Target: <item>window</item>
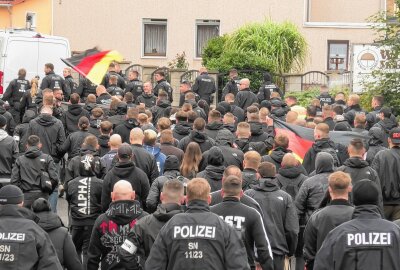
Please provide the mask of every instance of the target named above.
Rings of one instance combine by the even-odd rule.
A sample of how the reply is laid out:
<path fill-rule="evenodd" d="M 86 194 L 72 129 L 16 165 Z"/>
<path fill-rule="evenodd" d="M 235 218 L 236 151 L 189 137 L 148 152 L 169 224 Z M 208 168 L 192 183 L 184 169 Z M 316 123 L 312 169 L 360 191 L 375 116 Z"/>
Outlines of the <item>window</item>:
<path fill-rule="evenodd" d="M 220 21 L 218 20 L 196 20 L 196 57 L 201 58 L 202 56 L 203 50 L 208 41 L 213 38 L 219 36 Z"/>
<path fill-rule="evenodd" d="M 347 70 L 348 68 L 348 57 L 349 41 L 347 40 L 328 40 L 328 60 L 327 58 L 328 64 L 328 70 Z"/>
<path fill-rule="evenodd" d="M 166 56 L 167 42 L 167 20 L 163 19 L 143 19 L 143 56 L 147 56 L 164 57 Z"/>
<path fill-rule="evenodd" d="M 37 27 L 36 22 L 37 22 L 36 13 L 32 12 L 27 12 L 26 15 L 26 28 L 29 29 L 35 29 Z"/>

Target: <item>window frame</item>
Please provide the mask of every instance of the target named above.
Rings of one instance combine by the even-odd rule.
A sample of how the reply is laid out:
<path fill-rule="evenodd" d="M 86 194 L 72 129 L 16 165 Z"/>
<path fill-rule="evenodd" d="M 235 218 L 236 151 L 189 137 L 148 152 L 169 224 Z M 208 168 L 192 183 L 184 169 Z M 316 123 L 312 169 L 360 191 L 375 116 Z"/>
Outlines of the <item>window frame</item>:
<path fill-rule="evenodd" d="M 37 12 L 30 11 L 26 11 L 25 18 L 25 27 L 27 23 L 27 19 L 26 21 L 28 15 L 31 15 L 32 17 L 32 23 L 30 27 L 31 29 L 36 30 L 37 28 Z"/>
<path fill-rule="evenodd" d="M 335 69 L 330 69 L 330 45 L 333 44 L 339 44 L 343 45 L 346 44 L 347 48 L 347 50 L 345 62 L 345 66 L 344 71 L 348 71 L 349 69 L 349 61 L 350 45 L 350 41 L 348 40 L 327 40 L 327 71 L 335 71 Z"/>
<path fill-rule="evenodd" d="M 141 53 L 141 58 L 156 59 L 165 59 L 167 58 L 168 48 L 168 21 L 167 19 L 153 18 L 143 18 L 142 21 L 142 35 L 141 48 L 142 46 Z M 166 33 L 165 55 L 151 55 L 145 54 L 145 25 L 165 25 Z"/>
<path fill-rule="evenodd" d="M 197 53 L 198 30 L 198 26 L 200 25 L 213 26 L 217 26 L 218 28 L 218 36 L 221 36 L 221 21 L 218 19 L 213 20 L 211 19 L 197 19 L 195 20 L 194 43 L 194 59 L 197 60 L 201 60 L 202 58 L 202 56 L 198 56 Z"/>

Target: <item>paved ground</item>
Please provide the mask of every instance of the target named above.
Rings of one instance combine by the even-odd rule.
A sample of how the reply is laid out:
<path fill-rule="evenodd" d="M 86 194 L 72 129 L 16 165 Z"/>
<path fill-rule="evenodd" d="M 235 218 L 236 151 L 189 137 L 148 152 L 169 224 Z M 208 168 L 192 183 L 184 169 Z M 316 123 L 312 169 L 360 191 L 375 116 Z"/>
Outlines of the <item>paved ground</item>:
<path fill-rule="evenodd" d="M 57 209 L 57 213 L 61 218 L 65 226 L 68 226 L 68 205 L 67 201 L 63 198 L 59 198 L 58 200 Z"/>

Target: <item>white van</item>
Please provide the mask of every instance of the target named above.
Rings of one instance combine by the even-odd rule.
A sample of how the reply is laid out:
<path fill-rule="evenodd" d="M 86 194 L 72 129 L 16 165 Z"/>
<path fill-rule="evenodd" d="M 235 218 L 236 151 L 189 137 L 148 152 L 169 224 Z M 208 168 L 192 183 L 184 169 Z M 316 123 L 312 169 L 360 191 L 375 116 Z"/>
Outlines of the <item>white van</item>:
<path fill-rule="evenodd" d="M 37 75 L 41 78 L 45 77 L 44 70 L 44 63 L 53 63 L 55 68 L 54 70 L 56 74 L 62 75 L 62 71 L 65 65 L 59 58 L 69 58 L 71 54 L 69 42 L 66 38 L 46 35 L 42 35 L 32 31 L 22 30 L 0 30 L 0 94 L 2 94 L 8 86 L 11 80 L 16 79 L 19 68 L 25 68 L 27 72 L 26 79 L 30 80 Z"/>

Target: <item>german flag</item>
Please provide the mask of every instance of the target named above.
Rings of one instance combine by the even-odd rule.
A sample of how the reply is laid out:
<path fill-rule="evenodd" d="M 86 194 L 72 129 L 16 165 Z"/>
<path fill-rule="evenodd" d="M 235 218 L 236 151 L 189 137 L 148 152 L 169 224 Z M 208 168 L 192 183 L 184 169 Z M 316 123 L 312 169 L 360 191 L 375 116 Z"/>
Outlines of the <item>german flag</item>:
<path fill-rule="evenodd" d="M 75 55 L 70 58 L 65 59 L 61 59 L 65 64 L 69 66 L 76 71 L 87 78 L 93 83 L 100 84 L 102 80 L 108 69 L 110 63 L 114 61 L 118 62 L 124 60 L 121 54 L 114 50 L 100 51 L 96 48 L 90 49 L 80 54 Z"/>

